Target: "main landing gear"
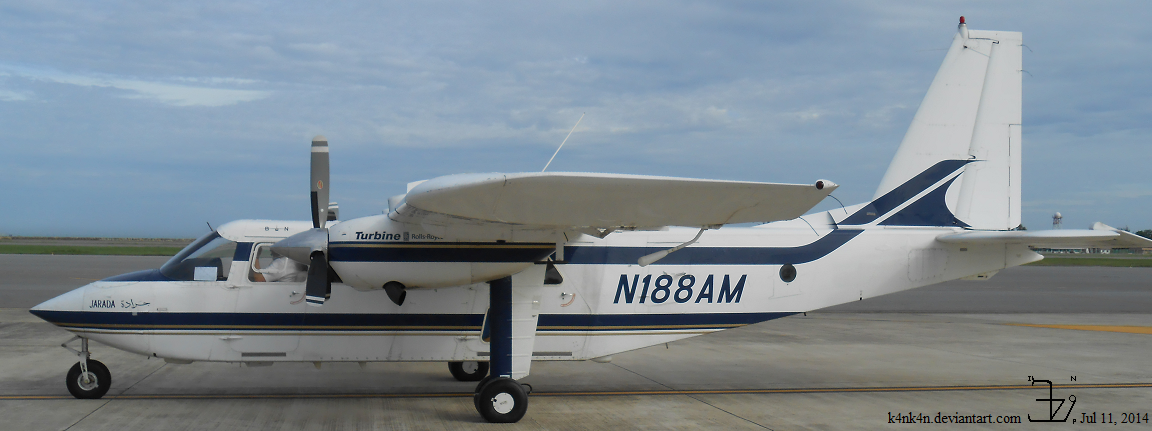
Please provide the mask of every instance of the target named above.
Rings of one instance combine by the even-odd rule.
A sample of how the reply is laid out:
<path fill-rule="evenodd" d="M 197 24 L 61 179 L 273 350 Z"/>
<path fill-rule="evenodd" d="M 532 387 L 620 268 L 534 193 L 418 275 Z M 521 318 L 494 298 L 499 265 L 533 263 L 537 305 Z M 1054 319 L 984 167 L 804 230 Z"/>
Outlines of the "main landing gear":
<path fill-rule="evenodd" d="M 79 362 L 73 365 L 66 376 L 66 385 L 69 391 L 76 399 L 98 399 L 107 393 L 111 384 L 111 377 L 110 372 L 106 366 L 98 361 L 91 359 L 88 347 L 88 339 L 77 336 L 60 345 L 76 354 L 80 358 Z M 68 344 L 77 339 L 81 339 L 81 350 L 78 351 L 69 347 Z"/>
<path fill-rule="evenodd" d="M 521 384 L 510 378 L 504 377 L 485 378 L 477 387 L 474 397 L 474 403 L 477 410 L 488 422 L 497 423 L 516 423 L 525 415 L 528 405 L 528 393 Z"/>
<path fill-rule="evenodd" d="M 448 365 L 449 370 L 454 378 L 459 381 L 480 381 L 488 375 L 489 367 L 489 362 L 467 361 L 462 362 L 449 362 Z"/>
<path fill-rule="evenodd" d="M 477 410 L 485 420 L 495 423 L 516 423 L 526 414 L 528 406 L 528 393 L 523 386 L 511 378 L 513 374 L 512 347 L 512 287 L 511 276 L 489 282 L 490 294 L 489 322 L 491 330 L 490 346 L 491 352 L 489 367 L 492 376 L 482 379 L 475 390 L 474 403 Z"/>

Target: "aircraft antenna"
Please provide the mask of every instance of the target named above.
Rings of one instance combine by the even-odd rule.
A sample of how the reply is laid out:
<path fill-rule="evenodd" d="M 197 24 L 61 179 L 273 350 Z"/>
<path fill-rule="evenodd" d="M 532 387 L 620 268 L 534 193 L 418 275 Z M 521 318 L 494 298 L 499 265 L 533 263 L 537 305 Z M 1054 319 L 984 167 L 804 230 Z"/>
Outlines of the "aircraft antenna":
<path fill-rule="evenodd" d="M 802 216 L 797 218 L 803 221 L 812 229 L 815 234 L 819 237 L 819 234 L 811 224 L 805 219 Z"/>
<path fill-rule="evenodd" d="M 828 197 L 830 197 L 837 201 L 839 203 L 846 215 L 848 214 L 844 205 L 838 198 L 836 198 L 831 194 L 829 194 Z"/>
<path fill-rule="evenodd" d="M 206 221 L 206 223 L 208 226 L 210 230 L 210 231 L 214 231 L 214 230 L 210 224 L 210 223 Z"/>
<path fill-rule="evenodd" d="M 574 126 L 566 137 L 562 142 L 553 155 L 542 170 L 541 172 L 545 171 L 563 146 L 579 124 L 583 117 L 584 117 L 585 113 L 582 113 L 581 117 L 578 120 Z"/>

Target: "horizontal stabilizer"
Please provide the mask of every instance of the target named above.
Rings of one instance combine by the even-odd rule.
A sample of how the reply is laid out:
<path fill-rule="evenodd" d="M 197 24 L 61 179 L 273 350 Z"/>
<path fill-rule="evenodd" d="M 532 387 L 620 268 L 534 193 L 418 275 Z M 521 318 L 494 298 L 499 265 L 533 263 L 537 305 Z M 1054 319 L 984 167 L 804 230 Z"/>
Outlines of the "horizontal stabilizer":
<path fill-rule="evenodd" d="M 1121 230 L 1097 222 L 1090 230 L 1056 230 L 1034 231 L 975 231 L 941 235 L 936 240 L 946 243 L 967 244 L 1019 244 L 1037 247 L 1058 248 L 1137 248 L 1152 247 L 1152 240 Z"/>
<path fill-rule="evenodd" d="M 585 173 L 506 173 L 453 175 L 436 178 L 417 185 L 405 197 L 406 204 L 422 210 L 487 221 L 553 227 L 603 227 L 705 226 L 749 222 L 768 222 L 799 217 L 823 200 L 838 186 L 828 181 L 819 181 L 815 184 L 783 184 L 710 180 L 666 177 Z"/>

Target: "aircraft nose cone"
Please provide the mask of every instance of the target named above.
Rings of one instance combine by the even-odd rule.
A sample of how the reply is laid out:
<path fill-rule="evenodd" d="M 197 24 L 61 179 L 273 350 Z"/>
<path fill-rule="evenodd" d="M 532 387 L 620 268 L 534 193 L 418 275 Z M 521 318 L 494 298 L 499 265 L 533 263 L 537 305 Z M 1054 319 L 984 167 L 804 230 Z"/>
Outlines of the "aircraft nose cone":
<path fill-rule="evenodd" d="M 52 323 L 58 322 L 65 313 L 80 311 L 83 306 L 84 292 L 87 286 L 83 286 L 48 300 L 31 308 L 30 313 L 42 319 Z"/>

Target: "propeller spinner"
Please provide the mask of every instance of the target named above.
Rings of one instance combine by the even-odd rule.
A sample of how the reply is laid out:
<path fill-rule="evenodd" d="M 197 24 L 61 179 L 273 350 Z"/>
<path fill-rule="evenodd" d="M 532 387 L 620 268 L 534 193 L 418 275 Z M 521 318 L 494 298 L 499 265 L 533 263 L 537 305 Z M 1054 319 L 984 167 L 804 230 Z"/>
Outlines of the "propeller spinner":
<path fill-rule="evenodd" d="M 312 140 L 311 153 L 311 190 L 310 194 L 313 224 L 315 228 L 291 236 L 278 242 L 271 247 L 272 251 L 309 266 L 306 284 L 306 301 L 308 305 L 321 306 L 331 295 L 331 285 L 334 275 L 330 268 L 327 255 L 328 247 L 328 231 L 326 227 L 329 209 L 329 151 L 327 139 L 323 136 L 317 136 Z"/>

